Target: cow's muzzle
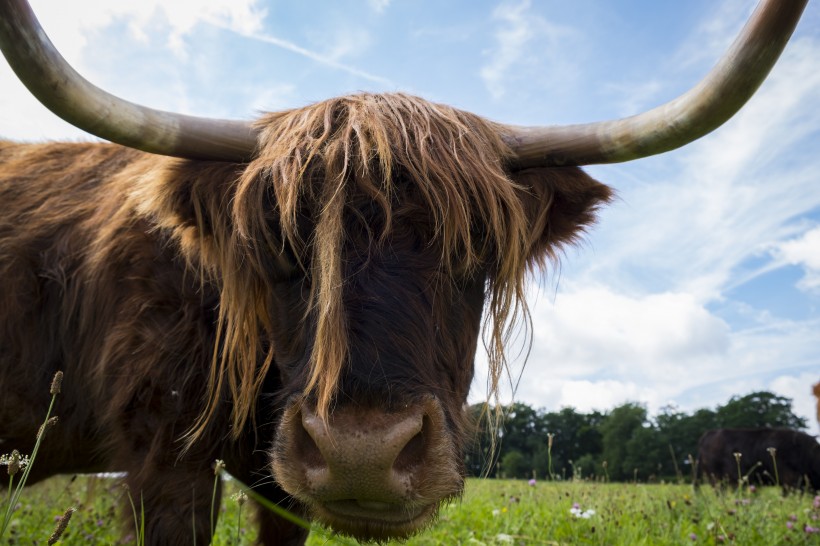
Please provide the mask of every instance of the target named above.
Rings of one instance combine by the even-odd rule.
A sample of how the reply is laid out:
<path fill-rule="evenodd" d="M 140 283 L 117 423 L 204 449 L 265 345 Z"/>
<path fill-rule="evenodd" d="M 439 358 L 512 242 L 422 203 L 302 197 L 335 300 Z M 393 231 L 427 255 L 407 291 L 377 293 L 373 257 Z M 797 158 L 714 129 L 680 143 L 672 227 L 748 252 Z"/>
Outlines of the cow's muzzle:
<path fill-rule="evenodd" d="M 350 405 L 333 411 L 327 423 L 306 405 L 292 405 L 286 411 L 278 431 L 272 464 L 275 477 L 285 490 L 308 506 L 316 517 L 336 530 L 363 539 L 383 539 L 408 536 L 421 528 L 433 518 L 441 502 L 460 494 L 463 488 L 462 465 L 440 403 L 434 398 L 430 397 L 396 411 L 387 411 Z"/>

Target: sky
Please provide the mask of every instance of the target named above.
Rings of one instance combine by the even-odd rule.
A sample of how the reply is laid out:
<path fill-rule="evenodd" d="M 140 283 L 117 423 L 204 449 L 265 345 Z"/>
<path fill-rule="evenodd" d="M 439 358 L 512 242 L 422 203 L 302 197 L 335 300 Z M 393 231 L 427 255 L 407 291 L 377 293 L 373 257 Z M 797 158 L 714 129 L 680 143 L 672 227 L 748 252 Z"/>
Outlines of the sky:
<path fill-rule="evenodd" d="M 725 404 L 730 397 L 764 389 L 793 399 L 795 412 L 809 421 L 808 432 L 819 433 L 810 386 L 820 380 L 820 5 L 811 2 L 785 52 L 760 90 L 737 116 L 711 134 L 676 151 L 627 163 L 588 167 L 590 174 L 615 188 L 618 196 L 577 247 L 566 249 L 559 264 L 534 274 L 529 301 L 533 321 L 532 342 L 526 367 L 517 359 L 511 372 L 516 400 L 551 411 L 570 406 L 582 411 L 607 410 L 626 402 L 643 403 L 653 415 L 668 404 L 687 412 Z M 128 100 L 156 108 L 204 116 L 251 119 L 263 111 L 290 108 L 357 91 L 404 91 L 471 111 L 497 121 L 528 125 L 566 124 L 618 118 L 650 109 L 690 89 L 711 67 L 738 33 L 756 3 L 749 0 L 692 0 L 685 2 L 563 0 L 440 0 L 436 3 L 401 0 L 294 2 L 262 0 L 32 0 L 32 6 L 55 45 L 79 72 L 97 85 Z M 32 141 L 92 138 L 55 117 L 34 100 L 0 59 L 0 137 Z M 485 357 L 479 353 L 472 402 L 485 396 Z"/>

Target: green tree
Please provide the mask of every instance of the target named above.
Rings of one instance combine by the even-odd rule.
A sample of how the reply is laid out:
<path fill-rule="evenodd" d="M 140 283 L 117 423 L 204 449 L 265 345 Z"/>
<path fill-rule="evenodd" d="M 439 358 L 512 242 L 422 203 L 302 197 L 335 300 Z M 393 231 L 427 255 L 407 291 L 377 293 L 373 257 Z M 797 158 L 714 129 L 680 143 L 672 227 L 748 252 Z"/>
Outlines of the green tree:
<path fill-rule="evenodd" d="M 680 411 L 674 406 L 664 406 L 654 420 L 665 452 L 661 458 L 663 465 L 662 475 L 670 477 L 676 476 L 685 481 L 691 478 L 690 455 L 694 460 L 697 456 L 697 444 L 700 437 L 705 431 L 717 427 L 717 418 L 714 411 L 707 409 L 698 409 L 691 415 Z"/>
<path fill-rule="evenodd" d="M 569 468 L 569 461 L 579 461 L 584 455 L 599 456 L 602 451 L 602 438 L 599 426 L 605 416 L 598 411 L 587 414 L 583 414 L 570 407 L 565 407 L 559 411 L 544 414 L 542 418 L 544 432 L 539 440 L 545 446 L 544 459 L 546 459 L 546 452 L 547 434 L 553 434 L 552 461 L 553 472 L 557 475 L 561 475 L 561 468 Z M 546 475 L 547 468 L 539 464 L 543 458 L 539 457 L 534 460 L 539 475 Z"/>
<path fill-rule="evenodd" d="M 527 478 L 531 476 L 531 462 L 530 457 L 516 450 L 510 450 L 505 452 L 501 459 L 499 471 L 504 478 Z"/>
<path fill-rule="evenodd" d="M 648 424 L 646 407 L 635 403 L 627 403 L 613 409 L 602 422 L 599 427 L 602 435 L 602 460 L 607 461 L 609 474 L 612 480 L 621 481 L 631 480 L 633 476 L 634 461 L 628 460 L 629 450 L 628 444 L 634 433 Z"/>
<path fill-rule="evenodd" d="M 716 414 L 719 425 L 726 428 L 784 427 L 798 429 L 807 427 L 806 420 L 795 415 L 792 411 L 792 400 L 766 391 L 760 391 L 741 396 L 734 396 L 724 405 L 718 407 Z"/>
<path fill-rule="evenodd" d="M 531 453 L 536 445 L 537 438 L 542 431 L 541 420 L 536 410 L 523 403 L 514 403 L 505 410 L 501 432 L 502 452 L 517 450 L 522 453 Z"/>
<path fill-rule="evenodd" d="M 629 480 L 635 479 L 642 482 L 651 481 L 657 481 L 670 475 L 667 470 L 669 465 L 669 455 L 662 436 L 656 428 L 648 422 L 644 422 L 633 430 L 626 442 L 625 458 L 622 464 L 623 469 L 628 475 Z"/>
<path fill-rule="evenodd" d="M 465 453 L 465 467 L 467 474 L 474 477 L 495 475 L 498 458 L 498 447 L 500 440 L 498 430 L 490 428 L 487 416 L 490 412 L 494 412 L 494 408 L 485 403 L 478 403 L 467 407 L 468 421 L 473 432 L 467 437 Z"/>

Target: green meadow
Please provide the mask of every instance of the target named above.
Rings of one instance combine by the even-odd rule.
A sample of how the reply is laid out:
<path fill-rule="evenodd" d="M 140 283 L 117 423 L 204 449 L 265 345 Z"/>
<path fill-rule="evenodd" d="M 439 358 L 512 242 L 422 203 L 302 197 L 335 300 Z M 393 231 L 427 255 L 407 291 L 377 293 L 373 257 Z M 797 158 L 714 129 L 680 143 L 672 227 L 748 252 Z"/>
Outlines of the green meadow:
<path fill-rule="evenodd" d="M 674 483 L 611 483 L 606 480 L 576 479 L 551 481 L 468 478 L 463 497 L 442 507 L 436 523 L 404 543 L 414 545 L 614 545 L 736 544 L 741 545 L 820 544 L 820 495 L 795 490 L 784 496 L 780 488 L 750 485 L 746 476 L 737 486 L 717 490 L 707 486 L 696 488 L 681 477 Z M 0 545 L 95 545 L 144 544 L 141 499 L 134 499 L 116 478 L 93 475 L 58 476 L 24 488 L 42 441 L 48 441 L 48 430 L 57 423 L 51 412 L 55 398 L 59 394 L 62 374 L 58 371 L 50 387 L 52 401 L 31 454 L 22 456 L 15 451 L 0 455 L 0 468 L 11 477 L 7 492 L 0 492 Z M 214 489 L 220 479 L 225 486 L 213 543 L 219 546 L 255 544 L 255 527 L 248 497 L 255 494 L 225 474 L 223 462 L 215 460 Z M 307 543 L 311 546 L 357 543 L 314 525 Z M 122 537 L 122 520 L 134 521 L 133 532 Z M 281 507 L 268 507 L 283 514 Z"/>
<path fill-rule="evenodd" d="M 523 480 L 469 479 L 463 498 L 444 507 L 435 525 L 405 543 L 411 545 L 519 545 L 631 545 L 734 544 L 743 545 L 820 544 L 820 498 L 810 494 L 794 493 L 785 496 L 775 487 L 730 489 L 720 493 L 707 486 L 695 491 L 691 485 L 610 483 L 580 481 L 531 483 Z M 140 544 L 137 536 L 121 537 L 118 501 L 127 499 L 127 492 L 113 479 L 82 475 L 56 477 L 23 490 L 0 544 L 45 545 L 68 507 L 75 509 L 66 528 L 57 544 L 78 545 Z M 249 503 L 241 503 L 238 484 L 228 479 L 214 545 L 252 545 L 256 537 Z M 314 528 L 307 544 L 313 546 L 358 543 L 340 538 L 321 528 Z M 0 515 L 8 508 L 4 500 L 0 505 Z"/>

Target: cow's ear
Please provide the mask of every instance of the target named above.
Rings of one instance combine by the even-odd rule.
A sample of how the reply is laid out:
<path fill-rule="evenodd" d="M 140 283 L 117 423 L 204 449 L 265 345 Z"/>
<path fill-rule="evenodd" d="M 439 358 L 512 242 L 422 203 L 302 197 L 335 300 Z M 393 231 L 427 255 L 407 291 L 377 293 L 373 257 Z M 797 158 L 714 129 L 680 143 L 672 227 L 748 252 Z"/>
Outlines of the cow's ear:
<path fill-rule="evenodd" d="M 532 264 L 555 258 L 558 251 L 565 245 L 576 242 L 588 226 L 595 222 L 598 209 L 612 200 L 614 190 L 595 180 L 577 167 L 553 167 L 521 170 L 511 174 L 511 178 L 521 186 L 522 202 L 530 225 L 531 241 L 528 261 Z"/>

